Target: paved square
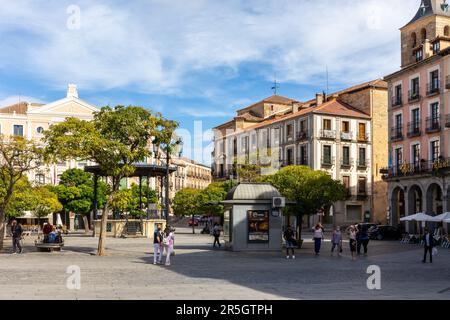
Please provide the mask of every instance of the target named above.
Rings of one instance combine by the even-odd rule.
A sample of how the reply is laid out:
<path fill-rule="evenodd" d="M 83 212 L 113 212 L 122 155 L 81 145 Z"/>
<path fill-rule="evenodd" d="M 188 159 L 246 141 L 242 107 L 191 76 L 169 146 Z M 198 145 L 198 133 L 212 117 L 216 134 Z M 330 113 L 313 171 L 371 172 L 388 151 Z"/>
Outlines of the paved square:
<path fill-rule="evenodd" d="M 421 263 L 423 251 L 421 247 L 393 242 L 370 242 L 368 257 L 361 257 L 356 261 L 351 261 L 346 243 L 343 257 L 330 257 L 330 242 L 325 243 L 320 257 L 313 256 L 313 242 L 305 242 L 305 248 L 297 252 L 297 260 L 286 260 L 283 253 L 235 253 L 212 249 L 212 238 L 208 236 L 177 233 L 175 246 L 176 254 L 170 267 L 153 266 L 152 241 L 145 239 L 107 239 L 108 257 L 93 256 L 98 239 L 76 235 L 66 236 L 66 247 L 62 253 L 37 253 L 31 239 L 26 240 L 25 254 L 20 255 L 0 254 L 0 299 L 192 299 L 196 300 L 211 299 L 227 300 L 294 299 L 450 299 L 450 249 L 440 249 L 433 265 Z M 366 283 L 368 278 L 367 269 L 369 265 L 378 265 L 381 269 L 381 290 L 368 290 Z M 69 275 L 65 272 L 70 264 L 81 268 L 81 290 L 68 290 L 66 284 Z"/>

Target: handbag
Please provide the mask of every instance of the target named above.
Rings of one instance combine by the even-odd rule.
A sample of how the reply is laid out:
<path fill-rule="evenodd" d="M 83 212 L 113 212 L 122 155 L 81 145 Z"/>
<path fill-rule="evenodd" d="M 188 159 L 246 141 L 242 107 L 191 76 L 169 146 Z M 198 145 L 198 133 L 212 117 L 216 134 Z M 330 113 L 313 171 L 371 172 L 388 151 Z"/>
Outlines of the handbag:
<path fill-rule="evenodd" d="M 437 256 L 438 254 L 438 249 L 434 247 L 432 250 L 432 254 L 433 256 Z"/>

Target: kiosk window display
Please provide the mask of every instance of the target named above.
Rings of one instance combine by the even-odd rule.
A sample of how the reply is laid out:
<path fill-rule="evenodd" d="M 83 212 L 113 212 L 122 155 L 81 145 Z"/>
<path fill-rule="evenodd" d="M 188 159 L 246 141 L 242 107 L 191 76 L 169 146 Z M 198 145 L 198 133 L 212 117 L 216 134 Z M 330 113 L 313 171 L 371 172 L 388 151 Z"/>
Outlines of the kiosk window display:
<path fill-rule="evenodd" d="M 250 210 L 247 212 L 248 228 L 248 242 L 253 243 L 269 243 L 269 210 Z"/>
<path fill-rule="evenodd" d="M 233 251 L 277 251 L 282 249 L 282 208 L 275 204 L 274 199 L 281 197 L 277 189 L 269 184 L 241 183 L 229 192 L 225 201 L 220 202 L 224 207 L 224 237 L 226 249 Z"/>

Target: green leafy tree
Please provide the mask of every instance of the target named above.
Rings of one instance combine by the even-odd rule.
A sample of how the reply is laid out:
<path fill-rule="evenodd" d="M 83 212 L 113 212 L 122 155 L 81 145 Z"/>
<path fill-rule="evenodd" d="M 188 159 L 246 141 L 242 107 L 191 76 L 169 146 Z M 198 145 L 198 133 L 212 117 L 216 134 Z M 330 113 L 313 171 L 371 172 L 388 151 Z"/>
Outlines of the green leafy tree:
<path fill-rule="evenodd" d="M 34 208 L 36 201 L 35 196 L 33 192 L 33 188 L 31 184 L 26 176 L 23 176 L 17 183 L 13 194 L 6 208 L 6 217 L 11 218 L 22 216 L 25 212 L 30 211 Z M 4 193 L 5 189 L 0 189 L 0 194 Z"/>
<path fill-rule="evenodd" d="M 130 208 L 132 205 L 133 197 L 132 190 L 130 189 L 122 189 L 124 190 L 119 190 L 115 195 L 111 202 L 111 207 L 114 211 L 125 212 L 129 212 Z"/>
<path fill-rule="evenodd" d="M 227 185 L 224 183 L 212 183 L 205 189 L 200 191 L 198 196 L 199 208 L 200 212 L 205 215 L 222 216 L 224 212 L 224 209 L 223 205 L 217 204 L 211 204 L 213 203 L 217 203 L 221 201 L 225 200 L 226 197 L 229 190 L 227 192 Z"/>
<path fill-rule="evenodd" d="M 128 210 L 132 216 L 138 217 L 142 217 L 145 213 L 140 206 L 142 200 L 142 204 L 144 207 L 148 203 L 154 204 L 158 202 L 156 191 L 153 190 L 147 190 L 147 186 L 143 185 L 141 190 L 139 185 L 133 184 L 130 189 L 131 193 L 131 199 Z M 147 196 L 147 191 L 149 192 Z M 142 195 L 141 196 L 141 191 L 142 191 Z M 148 195 L 148 199 L 147 198 Z"/>
<path fill-rule="evenodd" d="M 237 171 L 240 182 L 244 182 L 253 183 L 259 182 L 262 180 L 261 173 L 261 167 L 257 165 L 251 164 L 245 164 L 247 165 L 242 165 L 238 167 Z"/>
<path fill-rule="evenodd" d="M 105 255 L 106 229 L 109 211 L 112 203 L 120 189 L 120 181 L 134 173 L 135 169 L 134 164 L 141 162 L 147 157 L 151 156 L 151 151 L 148 147 L 149 143 L 154 137 L 162 135 L 165 130 L 164 119 L 159 116 L 154 116 L 147 110 L 141 107 L 129 106 L 130 107 L 118 106 L 114 108 L 105 107 L 95 114 L 92 121 L 86 121 L 75 118 L 68 118 L 64 122 L 53 125 L 45 133 L 46 153 L 52 160 L 81 159 L 91 161 L 97 164 L 101 170 L 110 180 L 110 192 L 105 203 L 102 214 L 98 248 L 97 254 L 101 256 Z"/>
<path fill-rule="evenodd" d="M 296 203 L 287 208 L 287 213 L 297 216 L 297 226 L 301 238 L 301 233 L 303 216 L 308 216 L 316 214 L 320 210 L 327 207 L 340 200 L 345 200 L 346 196 L 346 190 L 344 185 L 339 181 L 333 180 L 326 172 L 320 171 L 315 171 L 308 167 L 304 166 L 287 166 L 271 176 L 267 176 L 265 180 L 277 188 L 284 197 Z"/>
<path fill-rule="evenodd" d="M 39 167 L 42 159 L 42 153 L 36 142 L 28 140 L 22 137 L 16 136 L 7 137 L 2 135 L 0 138 L 0 220 L 0 252 L 3 248 L 3 244 L 5 232 L 7 211 L 11 214 L 13 206 L 10 201 L 21 200 L 15 196 L 16 190 L 21 180 L 25 178 L 26 173 Z"/>
<path fill-rule="evenodd" d="M 91 174 L 79 169 L 68 169 L 62 175 L 59 184 L 55 189 L 59 200 L 62 204 L 66 212 L 71 212 L 82 215 L 86 232 L 89 232 L 89 225 L 87 217 L 93 209 L 94 195 L 94 176 Z M 105 202 L 108 190 L 108 185 L 99 179 L 98 181 L 97 196 L 97 204 L 99 209 L 103 208 Z"/>
<path fill-rule="evenodd" d="M 40 225 L 40 220 L 47 217 L 49 215 L 54 213 L 59 212 L 63 209 L 63 205 L 59 202 L 57 194 L 53 192 L 51 187 L 47 186 L 42 186 L 40 187 L 33 188 L 30 192 L 34 198 L 33 203 L 33 207 L 32 211 L 34 216 L 38 218 L 38 225 Z"/>
<path fill-rule="evenodd" d="M 191 216 L 194 221 L 194 216 L 199 213 L 201 205 L 199 200 L 200 190 L 190 188 L 186 188 L 177 192 L 173 200 L 173 206 L 174 214 L 178 216 Z M 193 224 L 193 233 L 195 233 L 195 229 Z"/>

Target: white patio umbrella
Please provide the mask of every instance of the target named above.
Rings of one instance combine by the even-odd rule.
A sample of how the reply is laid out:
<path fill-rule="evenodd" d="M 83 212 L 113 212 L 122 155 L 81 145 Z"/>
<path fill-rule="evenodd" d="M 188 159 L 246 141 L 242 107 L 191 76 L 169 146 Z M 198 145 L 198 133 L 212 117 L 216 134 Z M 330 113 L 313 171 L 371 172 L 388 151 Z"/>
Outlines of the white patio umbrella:
<path fill-rule="evenodd" d="M 450 220 L 450 212 L 449 212 L 433 217 L 431 221 L 436 222 L 444 222 L 446 220 Z"/>
<path fill-rule="evenodd" d="M 442 222 L 446 223 L 450 223 L 450 219 L 446 219 Z"/>
<path fill-rule="evenodd" d="M 63 225 L 62 220 L 60 214 L 57 214 L 56 224 L 57 226 L 61 226 Z"/>
<path fill-rule="evenodd" d="M 433 217 L 424 213 L 416 213 L 418 214 L 411 215 L 400 219 L 400 221 L 411 221 L 424 222 L 428 222 L 433 221 Z"/>

